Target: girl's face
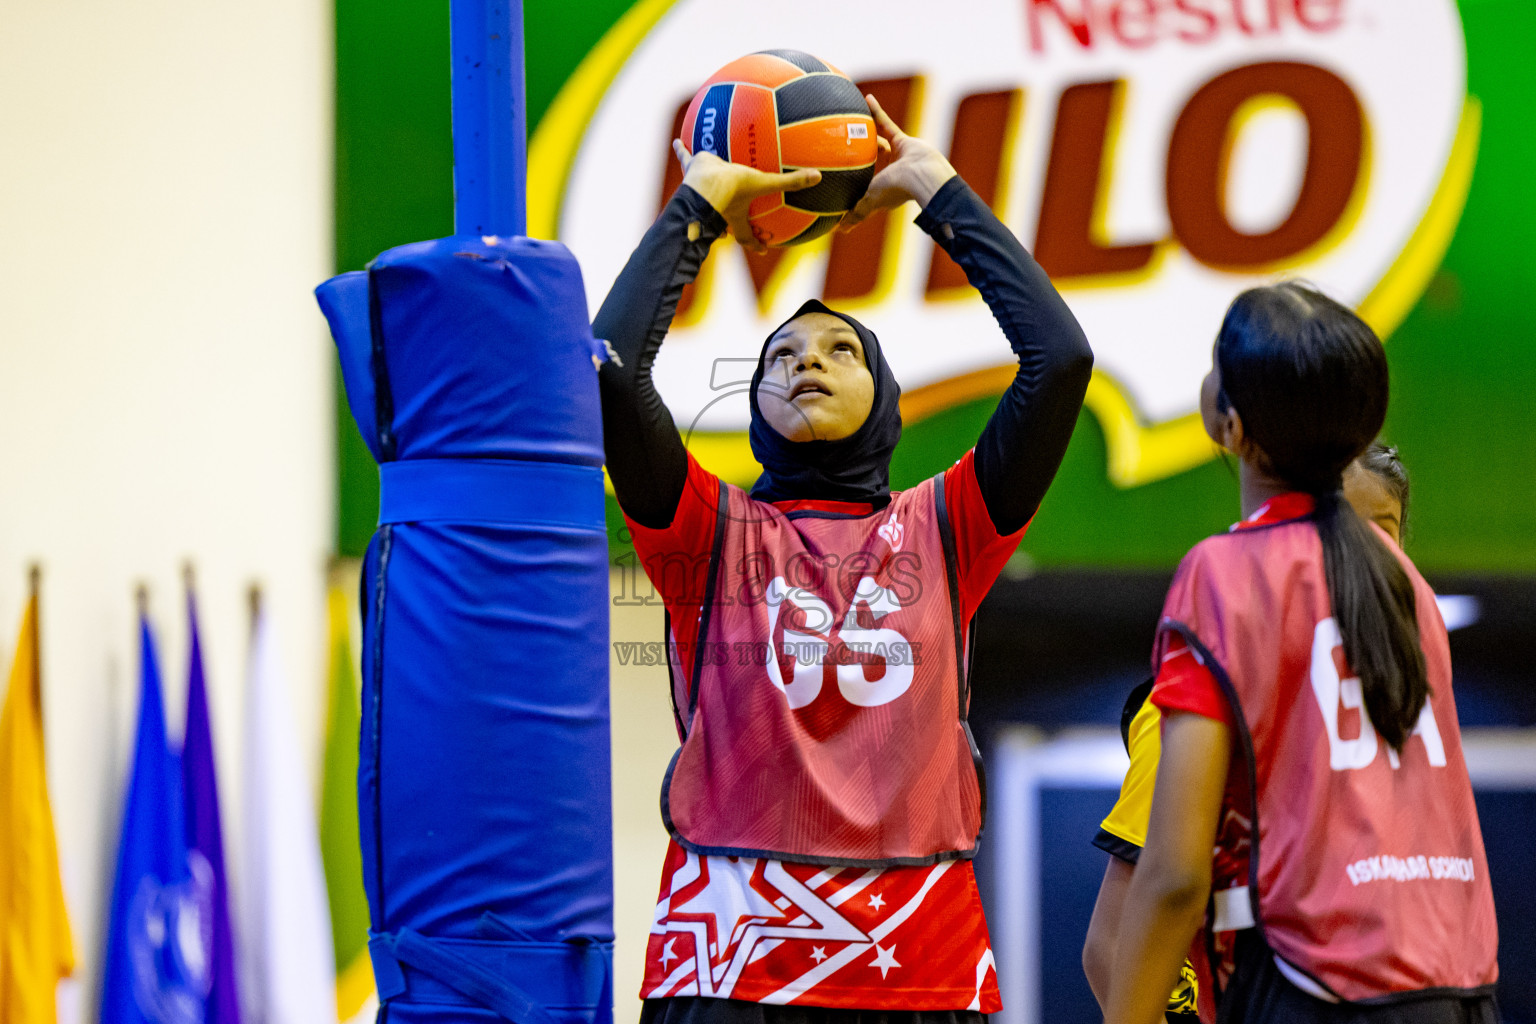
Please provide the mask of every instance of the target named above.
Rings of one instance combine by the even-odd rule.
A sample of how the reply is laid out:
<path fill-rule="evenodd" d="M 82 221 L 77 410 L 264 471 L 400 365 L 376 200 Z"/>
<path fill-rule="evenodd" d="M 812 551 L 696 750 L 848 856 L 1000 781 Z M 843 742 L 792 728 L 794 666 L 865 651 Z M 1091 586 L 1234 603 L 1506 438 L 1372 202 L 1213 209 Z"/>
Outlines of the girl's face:
<path fill-rule="evenodd" d="M 787 323 L 774 336 L 763 355 L 763 375 L 757 393 L 758 408 L 769 425 L 789 441 L 840 440 L 852 435 L 864 424 L 873 406 L 874 383 L 857 333 L 842 319 L 825 313 L 808 313 Z"/>
<path fill-rule="evenodd" d="M 1356 460 L 1346 469 L 1343 479 L 1343 495 L 1359 516 L 1379 526 L 1401 547 L 1401 529 L 1402 505 L 1379 476 L 1366 469 Z"/>

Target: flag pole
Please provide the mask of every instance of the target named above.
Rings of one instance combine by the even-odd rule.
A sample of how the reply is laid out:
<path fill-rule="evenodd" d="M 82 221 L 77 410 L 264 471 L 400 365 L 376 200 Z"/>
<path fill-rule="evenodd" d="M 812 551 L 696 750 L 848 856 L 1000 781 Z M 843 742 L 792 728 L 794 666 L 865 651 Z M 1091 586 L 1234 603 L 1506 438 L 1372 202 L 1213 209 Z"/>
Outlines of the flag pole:
<path fill-rule="evenodd" d="M 31 683 L 40 726 L 42 726 L 43 707 L 41 689 L 41 666 L 42 654 L 40 628 L 41 606 L 40 595 L 42 570 L 39 562 L 31 562 L 28 568 L 28 597 L 32 608 L 31 637 L 33 655 L 32 676 Z"/>
<path fill-rule="evenodd" d="M 521 236 L 526 233 L 526 102 L 522 0 L 451 0 L 452 120 L 454 155 L 455 235 Z"/>

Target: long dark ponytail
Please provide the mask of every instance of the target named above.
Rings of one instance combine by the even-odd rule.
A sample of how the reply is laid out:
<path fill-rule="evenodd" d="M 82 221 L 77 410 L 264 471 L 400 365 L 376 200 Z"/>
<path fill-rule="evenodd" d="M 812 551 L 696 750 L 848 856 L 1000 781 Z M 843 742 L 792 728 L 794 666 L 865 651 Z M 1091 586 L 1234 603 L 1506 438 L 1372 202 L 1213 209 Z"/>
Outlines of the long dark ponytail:
<path fill-rule="evenodd" d="M 1349 309 L 1305 285 L 1287 283 L 1243 292 L 1227 311 L 1215 348 L 1224 399 L 1241 417 L 1244 435 L 1260 449 L 1267 470 L 1287 485 L 1314 494 L 1328 590 L 1349 667 L 1360 680 L 1366 710 L 1378 733 L 1395 749 L 1400 749 L 1414 728 L 1429 692 L 1412 583 L 1399 561 L 1341 497 L 1342 471 L 1365 449 L 1383 425 L 1388 400 L 1388 371 L 1383 348 L 1371 328 Z"/>

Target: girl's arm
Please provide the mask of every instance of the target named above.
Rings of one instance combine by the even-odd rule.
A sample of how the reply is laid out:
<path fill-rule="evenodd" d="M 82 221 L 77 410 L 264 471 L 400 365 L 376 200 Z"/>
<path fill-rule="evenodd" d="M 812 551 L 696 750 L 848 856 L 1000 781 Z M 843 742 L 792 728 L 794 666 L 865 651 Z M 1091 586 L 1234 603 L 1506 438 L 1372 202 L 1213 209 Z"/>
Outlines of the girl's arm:
<path fill-rule="evenodd" d="M 652 365 L 669 328 L 684 287 L 694 279 L 713 241 L 729 228 L 755 247 L 744 217 L 751 198 L 774 191 L 805 188 L 819 180 L 819 172 L 812 170 L 770 174 L 703 154 L 692 157 L 678 151 L 685 170 L 683 182 L 649 230 L 618 277 L 593 322 L 593 334 L 608 341 L 618 358 L 602 364 L 599 374 L 607 469 L 618 501 L 630 519 L 656 530 L 670 525 L 687 481 L 687 456 L 683 443 L 652 379 Z"/>
<path fill-rule="evenodd" d="M 1199 926 L 1209 896 L 1212 856 L 1231 754 L 1230 731 L 1226 723 L 1199 715 L 1165 709 L 1161 755 L 1146 844 L 1126 892 L 1120 919 L 1106 1012 L 1107 1024 L 1153 1024 L 1162 1020 L 1170 992 L 1178 980 L 1180 967 Z"/>
<path fill-rule="evenodd" d="M 693 280 L 713 241 L 726 230 L 724 219 L 687 183 L 679 188 L 642 239 L 612 287 L 592 324 L 595 335 L 608 341 L 617 357 L 602 364 L 599 375 L 607 470 L 617 498 L 625 513 L 642 525 L 660 529 L 671 523 L 687 478 L 686 450 L 652 378 L 652 367 L 685 286 Z"/>
<path fill-rule="evenodd" d="M 1008 536 L 1024 527 L 1036 511 L 1061 462 L 1074 429 L 1092 371 L 1093 354 L 1079 324 L 1046 275 L 1013 234 L 958 177 L 941 188 L 916 221 L 965 271 L 968 281 L 982 294 L 1018 360 L 1017 372 L 975 445 L 975 468 L 981 494 L 998 535 Z"/>
<path fill-rule="evenodd" d="M 1113 959 L 1127 892 L 1136 866 L 1111 855 L 1092 914 L 1083 950 L 1083 964 L 1085 976 L 1092 992 L 1101 1009 L 1107 1006 L 1113 969 Z"/>
<path fill-rule="evenodd" d="M 904 134 L 869 95 L 871 111 L 888 142 L 894 160 L 873 179 L 867 193 L 845 220 L 845 228 L 859 222 L 876 209 L 893 207 L 913 198 L 923 209 L 916 222 L 963 268 L 969 282 L 980 291 L 1018 358 L 1019 370 L 976 444 L 975 468 L 983 501 L 999 535 L 1008 536 L 1023 528 L 1034 514 L 1066 451 L 1091 375 L 1093 355 L 1079 324 L 1044 272 L 1015 237 L 961 179 L 941 153 L 923 141 Z"/>

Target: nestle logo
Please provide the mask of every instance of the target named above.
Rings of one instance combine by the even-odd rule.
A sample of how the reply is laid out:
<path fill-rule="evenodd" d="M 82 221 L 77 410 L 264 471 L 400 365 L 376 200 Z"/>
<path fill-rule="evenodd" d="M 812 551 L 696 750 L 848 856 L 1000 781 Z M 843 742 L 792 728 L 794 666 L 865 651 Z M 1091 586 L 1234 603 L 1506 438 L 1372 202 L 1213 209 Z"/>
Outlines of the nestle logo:
<path fill-rule="evenodd" d="M 1025 0 L 1029 46 L 1036 54 L 1046 51 L 1046 17 L 1083 49 L 1091 49 L 1104 40 L 1136 51 L 1168 40 L 1190 45 L 1210 44 L 1225 35 L 1259 38 L 1278 35 L 1293 25 L 1314 33 L 1331 33 L 1344 25 L 1346 0 L 1202 0 L 1057 0 Z"/>

